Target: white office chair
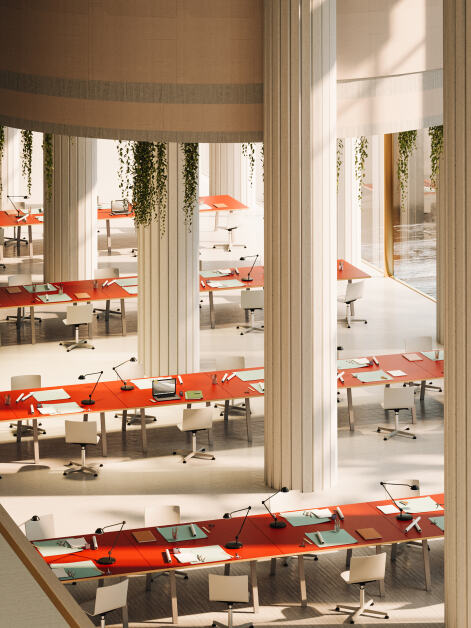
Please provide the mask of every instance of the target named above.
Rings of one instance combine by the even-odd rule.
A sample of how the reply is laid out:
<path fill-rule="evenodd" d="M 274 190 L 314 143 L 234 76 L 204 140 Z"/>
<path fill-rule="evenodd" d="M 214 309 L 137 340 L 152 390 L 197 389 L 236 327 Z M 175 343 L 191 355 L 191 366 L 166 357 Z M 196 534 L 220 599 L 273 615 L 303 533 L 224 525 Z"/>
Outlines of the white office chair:
<path fill-rule="evenodd" d="M 56 534 L 55 529 L 54 514 L 46 514 L 39 516 L 35 515 L 24 523 L 25 529 L 25 535 L 28 540 L 33 541 L 54 538 Z"/>
<path fill-rule="evenodd" d="M 94 279 L 98 279 L 119 278 L 119 268 L 101 268 L 99 269 L 95 269 L 94 274 Z M 109 314 L 116 314 L 121 316 L 121 312 L 119 308 L 116 310 L 111 310 L 110 305 L 110 301 L 108 298 L 105 302 L 105 309 L 101 308 L 94 308 L 92 312 L 105 312 L 105 321 L 109 321 Z M 97 319 L 101 318 L 97 314 Z"/>
<path fill-rule="evenodd" d="M 338 319 L 338 321 L 345 321 L 347 325 L 347 328 L 350 328 L 352 322 L 362 322 L 367 324 L 367 319 L 352 318 L 352 305 L 359 299 L 363 297 L 364 287 L 364 281 L 360 281 L 353 283 L 347 283 L 347 286 L 345 296 L 341 296 L 337 298 L 338 302 L 346 305 L 346 314 L 345 319 Z"/>
<path fill-rule="evenodd" d="M 416 435 L 409 431 L 409 427 L 404 428 L 404 430 L 399 430 L 399 414 L 400 410 L 410 410 L 412 414 L 412 422 L 415 423 L 415 410 L 414 393 L 413 389 L 409 387 L 405 388 L 384 387 L 384 400 L 382 404 L 383 410 L 393 410 L 395 414 L 395 418 L 394 427 L 384 426 L 378 426 L 377 433 L 386 432 L 389 434 L 383 438 L 387 440 L 395 436 L 404 436 L 416 439 Z"/>
<path fill-rule="evenodd" d="M 122 609 L 122 614 L 123 626 L 127 626 L 128 619 L 127 606 L 128 579 L 125 579 L 118 583 L 107 586 L 97 587 L 95 599 L 85 602 L 81 604 L 82 609 L 91 617 L 100 616 L 100 627 L 105 628 L 105 618 L 108 613 L 112 611 Z"/>
<path fill-rule="evenodd" d="M 234 231 L 239 228 L 235 217 L 232 213 L 228 213 L 226 224 L 223 226 L 219 225 L 218 228 L 227 232 L 228 239 L 226 243 L 217 243 L 213 245 L 213 248 L 217 248 L 221 247 L 228 252 L 231 252 L 234 246 L 238 246 L 246 248 L 246 245 L 234 242 Z"/>
<path fill-rule="evenodd" d="M 172 525 L 177 525 L 181 523 L 180 506 L 176 505 L 162 505 L 158 506 L 145 507 L 144 515 L 145 527 L 152 527 Z M 156 577 L 164 576 L 168 576 L 170 572 L 159 572 L 155 574 L 147 574 L 146 588 L 149 589 L 150 585 Z M 172 572 L 184 579 L 188 579 L 188 575 L 182 571 L 177 570 Z"/>
<path fill-rule="evenodd" d="M 431 336 L 420 336 L 411 338 L 405 340 L 405 352 L 408 353 L 424 352 L 433 350 L 433 340 Z M 421 399 L 423 399 L 426 389 L 442 392 L 442 387 L 433 385 L 432 382 L 428 383 L 424 380 L 419 383 L 410 383 L 411 386 L 420 386 L 421 390 Z"/>
<path fill-rule="evenodd" d="M 96 422 L 88 421 L 77 421 L 65 420 L 65 443 L 79 444 L 81 448 L 81 462 L 70 461 L 66 466 L 72 467 L 63 472 L 63 476 L 67 476 L 76 473 L 83 473 L 97 477 L 98 473 L 96 466 L 101 467 L 104 465 L 95 463 L 91 464 L 86 464 L 86 446 L 90 444 L 97 445 L 99 441 L 99 437 L 97 433 L 97 426 Z"/>
<path fill-rule="evenodd" d="M 123 365 L 119 370 L 122 377 L 127 381 L 144 376 L 144 366 L 138 362 L 129 362 Z M 126 432 L 126 427 L 135 424 L 141 424 L 141 415 L 139 409 L 135 408 L 134 411 L 127 410 L 123 412 L 119 412 L 114 415 L 114 418 L 122 418 L 122 431 Z M 145 419 L 146 423 L 156 422 L 158 420 L 155 416 L 148 414 L 146 409 Z"/>
<path fill-rule="evenodd" d="M 233 606 L 235 602 L 244 603 L 249 602 L 248 575 L 236 576 L 209 574 L 208 578 L 209 590 L 209 601 L 225 602 L 228 607 L 228 622 L 227 626 L 219 621 L 212 621 L 212 627 L 229 628 L 233 628 Z M 239 626 L 239 628 L 253 628 L 253 623 L 247 623 Z"/>
<path fill-rule="evenodd" d="M 66 317 L 63 321 L 64 325 L 70 326 L 74 326 L 75 334 L 75 339 L 72 341 L 61 342 L 60 345 L 67 347 L 67 352 L 77 348 L 94 349 L 93 345 L 89 344 L 87 339 L 79 340 L 79 329 L 80 325 L 86 324 L 88 325 L 92 323 L 93 317 L 93 306 L 90 304 L 82 304 L 84 305 L 67 306 L 66 311 Z"/>
<path fill-rule="evenodd" d="M 250 325 L 238 325 L 236 329 L 244 329 L 246 330 L 239 333 L 242 335 L 255 331 L 264 331 L 264 325 L 258 326 L 255 325 L 255 310 L 264 310 L 264 290 L 241 290 L 241 308 L 250 312 Z"/>
<path fill-rule="evenodd" d="M 176 426 L 183 432 L 191 432 L 192 436 L 192 450 L 176 450 L 172 453 L 183 456 L 183 463 L 186 463 L 190 458 L 195 458 L 211 460 L 215 460 L 213 454 L 205 453 L 205 448 L 201 448 L 197 449 L 196 444 L 196 435 L 198 431 L 208 430 L 208 441 L 210 438 L 210 432 L 212 428 L 213 409 L 209 407 L 204 408 L 188 409 L 183 409 L 183 419 L 182 423 Z"/>
<path fill-rule="evenodd" d="M 20 390 L 37 388 L 41 388 L 41 375 L 35 374 L 33 375 L 26 375 L 12 376 L 10 386 L 11 390 Z M 16 430 L 13 434 L 19 441 L 22 436 L 30 436 L 33 432 L 33 425 L 28 422 L 24 425 L 22 421 L 16 421 Z M 46 434 L 46 431 L 40 427 L 42 423 L 38 423 L 38 433 L 42 434 Z M 10 428 L 14 427 L 14 424 L 10 424 Z"/>
<path fill-rule="evenodd" d="M 367 583 L 378 581 L 384 581 L 386 561 L 386 553 L 384 552 L 379 554 L 367 556 L 352 557 L 351 561 L 350 570 L 342 572 L 341 576 L 347 584 L 360 584 L 360 603 L 359 607 L 340 604 L 334 609 L 338 612 L 342 610 L 353 611 L 350 615 L 349 620 L 352 624 L 356 622 L 360 616 L 368 614 L 385 619 L 389 619 L 387 612 L 370 609 L 374 603 L 373 600 L 365 600 L 365 588 Z"/>
<path fill-rule="evenodd" d="M 32 285 L 32 278 L 31 274 L 20 274 L 18 275 L 12 275 L 8 277 L 8 286 L 17 286 Z M 7 321 L 11 320 L 15 321 L 18 328 L 20 327 L 23 322 L 27 320 L 31 320 L 31 316 L 25 314 L 25 307 L 17 307 L 17 315 L 15 316 L 8 315 L 6 318 Z M 40 323 L 43 322 L 41 318 L 34 316 L 34 320 Z"/>

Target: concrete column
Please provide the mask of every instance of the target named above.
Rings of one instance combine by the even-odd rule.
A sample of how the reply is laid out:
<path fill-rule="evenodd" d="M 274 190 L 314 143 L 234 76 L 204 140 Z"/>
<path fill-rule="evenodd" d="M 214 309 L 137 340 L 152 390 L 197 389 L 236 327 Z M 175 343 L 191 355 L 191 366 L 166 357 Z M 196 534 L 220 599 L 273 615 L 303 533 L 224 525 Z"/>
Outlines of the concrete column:
<path fill-rule="evenodd" d="M 252 185 L 250 182 L 250 168 L 249 159 L 242 154 L 242 146 L 238 143 L 209 143 L 209 195 L 228 194 L 246 205 L 251 205 L 255 189 L 255 182 L 256 170 L 255 165 L 252 177 Z M 257 159 L 257 150 L 255 159 Z"/>
<path fill-rule="evenodd" d="M 155 376 L 198 371 L 199 367 L 199 292 L 198 253 L 199 237 L 197 208 L 190 233 L 184 222 L 182 207 L 184 188 L 182 175 L 183 155 L 179 144 L 169 143 L 168 148 L 168 201 L 167 224 L 165 235 L 161 236 L 158 221 L 147 227 L 138 227 L 138 264 L 139 286 L 138 311 L 138 347 L 139 361 L 144 365 L 145 375 Z"/>
<path fill-rule="evenodd" d="M 470 470 L 471 450 L 470 426 L 471 422 L 470 383 L 471 373 L 471 335 L 469 329 L 471 313 L 471 218 L 470 210 L 471 188 L 471 84 L 469 79 L 471 71 L 471 0 L 450 0 L 444 3 L 444 165 L 440 179 L 440 198 L 447 226 L 439 236 L 444 238 L 441 259 L 446 279 L 444 286 L 444 342 L 446 354 L 445 377 L 445 488 L 446 502 L 445 525 L 445 623 L 448 628 L 458 628 L 471 626 L 471 480 Z"/>
<path fill-rule="evenodd" d="M 337 466 L 336 358 L 336 120 L 336 0 L 266 0 L 265 5 L 265 96 L 264 100 L 265 180 L 265 433 L 265 479 L 268 484 L 277 488 L 283 485 L 307 492 L 326 489 L 335 482 Z"/>
<path fill-rule="evenodd" d="M 337 200 L 337 257 L 346 260 L 355 265 L 359 263 L 361 258 L 361 207 L 358 198 L 358 182 L 355 176 L 354 165 L 354 152 L 355 138 L 345 138 L 342 158 L 343 162 L 340 173 Z"/>
<path fill-rule="evenodd" d="M 97 143 L 96 139 L 55 135 L 53 139 L 53 187 L 51 200 L 47 199 L 47 185 L 44 181 L 44 281 L 55 281 L 79 280 L 92 278 L 97 264 L 97 209 L 96 205 L 97 163 L 96 157 Z"/>

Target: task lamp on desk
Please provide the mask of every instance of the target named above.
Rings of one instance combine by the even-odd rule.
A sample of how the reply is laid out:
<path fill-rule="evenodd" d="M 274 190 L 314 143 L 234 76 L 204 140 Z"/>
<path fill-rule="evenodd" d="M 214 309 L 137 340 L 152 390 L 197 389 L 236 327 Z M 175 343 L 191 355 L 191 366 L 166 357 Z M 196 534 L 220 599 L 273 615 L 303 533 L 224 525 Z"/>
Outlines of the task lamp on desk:
<path fill-rule="evenodd" d="M 262 501 L 262 503 L 269 513 L 274 520 L 270 523 L 270 527 L 275 528 L 283 528 L 287 525 L 285 521 L 278 519 L 276 515 L 272 513 L 272 512 L 267 504 L 270 500 L 280 492 L 286 493 L 290 491 L 287 487 L 283 487 L 278 490 L 272 495 L 265 500 Z"/>
<path fill-rule="evenodd" d="M 246 513 L 241 526 L 238 532 L 235 536 L 235 540 L 225 544 L 226 549 L 238 549 L 244 546 L 239 540 L 240 535 L 244 526 L 248 515 L 251 509 L 251 506 L 247 506 L 249 507 L 233 511 L 229 513 L 224 513 L 223 518 L 227 519 L 231 518 L 232 514 L 246 510 Z"/>
<path fill-rule="evenodd" d="M 259 254 L 256 255 L 240 257 L 241 262 L 242 261 L 252 257 L 255 258 L 252 266 L 246 277 L 242 277 L 241 280 L 245 282 L 250 282 L 254 280 L 251 276 L 252 272 L 256 262 L 259 257 Z"/>
<path fill-rule="evenodd" d="M 103 534 L 105 529 L 119 525 L 121 525 L 121 527 L 118 531 L 116 535 L 112 546 L 108 553 L 108 556 L 103 557 L 95 561 L 103 565 L 110 565 L 116 562 L 115 558 L 111 556 L 112 552 L 116 545 L 118 539 L 122 531 L 126 521 L 122 521 L 117 523 L 102 527 L 95 530 L 95 534 Z"/>
<path fill-rule="evenodd" d="M 92 396 L 102 375 L 104 371 L 102 369 L 102 371 L 85 374 L 79 375 L 78 379 L 83 380 L 85 380 L 87 376 L 98 374 L 99 376 L 92 390 L 89 395 L 89 398 L 81 401 L 82 405 L 91 405 L 95 404 L 95 400 L 92 399 Z"/>
<path fill-rule="evenodd" d="M 404 521 L 409 521 L 413 519 L 412 515 L 404 512 L 404 508 L 399 505 L 387 489 L 386 486 L 405 486 L 409 488 L 414 491 L 419 491 L 419 486 L 415 484 L 400 483 L 386 482 L 380 482 L 380 484 L 384 489 L 396 507 L 400 510 L 400 514 L 396 518 L 397 520 Z"/>
<path fill-rule="evenodd" d="M 12 199 L 20 199 L 27 200 L 29 197 L 25 195 L 7 195 L 7 197 L 10 201 L 14 208 L 17 212 L 17 218 L 19 218 L 21 213 L 17 206 L 15 204 Z"/>
<path fill-rule="evenodd" d="M 135 362 L 138 360 L 134 357 L 131 357 L 131 358 L 114 367 L 112 367 L 112 369 L 116 374 L 122 382 L 121 390 L 125 391 L 129 391 L 134 390 L 134 386 L 130 384 L 129 384 L 122 378 L 117 369 L 123 365 L 129 362 Z"/>

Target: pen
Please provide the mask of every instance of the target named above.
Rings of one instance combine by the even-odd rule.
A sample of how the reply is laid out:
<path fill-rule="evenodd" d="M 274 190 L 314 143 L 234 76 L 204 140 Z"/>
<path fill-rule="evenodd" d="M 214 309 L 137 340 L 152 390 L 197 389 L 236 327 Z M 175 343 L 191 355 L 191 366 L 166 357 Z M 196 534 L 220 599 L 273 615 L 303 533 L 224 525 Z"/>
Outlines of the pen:
<path fill-rule="evenodd" d="M 200 526 L 203 530 L 204 531 L 208 534 L 210 534 L 210 530 L 204 526 Z"/>
<path fill-rule="evenodd" d="M 305 536 L 303 539 L 303 540 L 309 544 L 313 544 L 313 543 L 309 538 Z"/>
<path fill-rule="evenodd" d="M 225 383 L 223 382 L 227 379 L 228 375 L 229 374 L 225 373 L 221 381 L 221 383 Z"/>
<path fill-rule="evenodd" d="M 205 287 L 205 282 L 203 281 L 201 281 L 201 285 L 204 289 Z"/>
<path fill-rule="evenodd" d="M 379 366 L 379 362 L 375 356 L 372 357 L 372 358 L 374 362 L 377 366 Z"/>
<path fill-rule="evenodd" d="M 108 282 L 108 280 L 105 280 L 102 285 L 102 288 L 105 288 L 107 286 Z"/>
<path fill-rule="evenodd" d="M 234 268 L 236 274 L 239 275 L 239 271 L 238 268 Z"/>
<path fill-rule="evenodd" d="M 183 383 L 182 379 L 180 375 L 178 375 L 178 380 L 180 385 L 183 385 Z"/>
<path fill-rule="evenodd" d="M 22 396 L 23 398 L 24 393 L 22 393 L 16 398 L 16 402 L 17 404 L 20 400 L 21 402 Z"/>
<path fill-rule="evenodd" d="M 235 375 L 235 373 L 232 373 L 227 379 L 227 381 L 230 381 Z"/>

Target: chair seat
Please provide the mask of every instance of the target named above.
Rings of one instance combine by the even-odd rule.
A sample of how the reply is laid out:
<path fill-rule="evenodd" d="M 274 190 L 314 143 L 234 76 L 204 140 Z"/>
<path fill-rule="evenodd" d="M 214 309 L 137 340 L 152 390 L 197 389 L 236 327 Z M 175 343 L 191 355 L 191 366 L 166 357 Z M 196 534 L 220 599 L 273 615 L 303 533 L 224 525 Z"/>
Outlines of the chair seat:
<path fill-rule="evenodd" d="M 385 406 L 384 402 L 380 402 L 382 403 L 380 404 L 383 409 L 396 411 L 405 410 L 410 410 L 411 408 L 407 406 L 396 408 L 390 408 L 392 407 L 385 408 Z"/>
<path fill-rule="evenodd" d="M 340 574 L 343 580 L 348 584 L 354 584 L 363 585 L 367 584 L 371 582 L 375 582 L 377 580 L 367 580 L 351 582 L 350 579 L 350 570 L 346 570 L 348 571 L 345 571 Z"/>
<path fill-rule="evenodd" d="M 338 298 L 337 296 L 337 301 L 344 304 L 346 303 L 346 300 L 344 296 L 339 296 Z"/>

